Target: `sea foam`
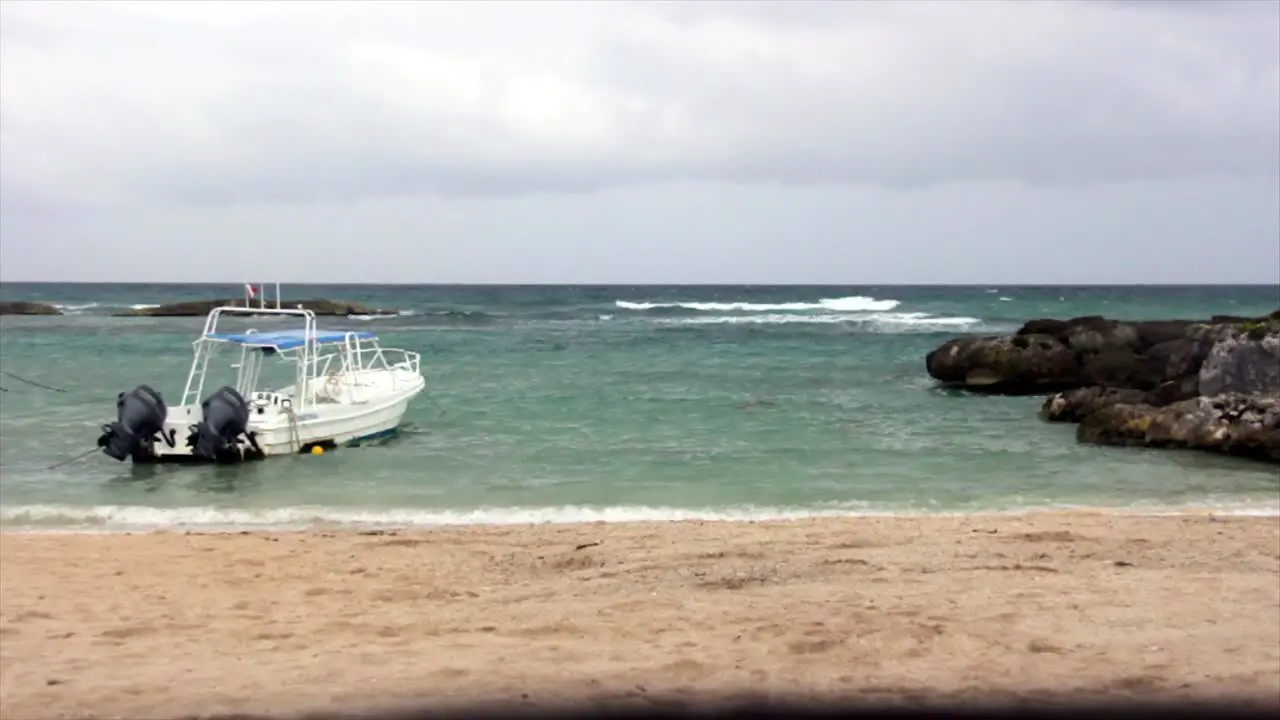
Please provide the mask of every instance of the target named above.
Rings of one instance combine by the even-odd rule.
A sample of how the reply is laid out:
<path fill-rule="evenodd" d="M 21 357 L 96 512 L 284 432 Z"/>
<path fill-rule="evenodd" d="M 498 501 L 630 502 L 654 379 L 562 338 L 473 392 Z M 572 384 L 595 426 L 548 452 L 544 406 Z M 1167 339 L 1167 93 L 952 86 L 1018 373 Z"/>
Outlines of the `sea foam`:
<path fill-rule="evenodd" d="M 697 521 L 757 522 L 850 517 L 954 517 L 968 515 L 999 515 L 1080 510 L 1130 516 L 1203 515 L 1280 517 L 1280 506 L 1271 503 L 1226 505 L 1203 502 L 1172 505 L 1097 506 L 1076 504 L 1031 505 L 1023 507 L 992 507 L 964 511 L 877 507 L 865 502 L 854 501 L 806 507 L 768 507 L 745 505 L 710 508 L 686 508 L 655 506 L 627 506 L 483 507 L 471 509 L 369 509 L 302 506 L 265 509 L 244 509 L 195 506 L 168 508 L 110 505 L 86 506 L 50 505 L 11 506 L 0 509 L 0 527 L 7 531 L 36 532 L 119 532 L 165 530 L 222 531 L 328 528 L 358 528 L 480 526 L 552 524 Z"/>
<path fill-rule="evenodd" d="M 892 299 L 879 299 L 863 296 L 851 296 L 839 298 L 822 299 L 815 302 L 766 303 L 736 302 L 701 302 L 689 301 L 667 302 L 638 302 L 622 300 L 615 301 L 615 305 L 621 309 L 642 311 L 666 308 L 680 308 L 708 312 L 791 312 L 821 310 L 840 313 L 857 312 L 884 312 L 892 310 L 900 305 L 900 301 Z"/>

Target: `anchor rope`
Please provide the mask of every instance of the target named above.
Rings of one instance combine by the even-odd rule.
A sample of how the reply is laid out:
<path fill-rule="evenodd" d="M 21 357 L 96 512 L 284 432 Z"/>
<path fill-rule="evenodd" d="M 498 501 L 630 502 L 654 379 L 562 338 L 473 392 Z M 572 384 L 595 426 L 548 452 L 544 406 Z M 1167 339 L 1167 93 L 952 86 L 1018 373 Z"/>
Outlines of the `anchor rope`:
<path fill-rule="evenodd" d="M 284 410 L 289 420 L 289 435 L 291 452 L 297 454 L 300 450 L 300 435 L 297 425 L 297 415 L 291 403 L 284 406 Z"/>
<path fill-rule="evenodd" d="M 34 381 L 15 374 L 6 370 L 0 370 L 0 373 L 19 381 L 34 386 L 50 390 L 55 392 L 66 393 L 67 391 L 61 388 L 55 387 Z"/>
<path fill-rule="evenodd" d="M 99 447 L 93 447 L 73 457 L 61 461 L 47 467 L 46 470 L 53 470 L 83 459 L 94 453 L 99 451 Z"/>

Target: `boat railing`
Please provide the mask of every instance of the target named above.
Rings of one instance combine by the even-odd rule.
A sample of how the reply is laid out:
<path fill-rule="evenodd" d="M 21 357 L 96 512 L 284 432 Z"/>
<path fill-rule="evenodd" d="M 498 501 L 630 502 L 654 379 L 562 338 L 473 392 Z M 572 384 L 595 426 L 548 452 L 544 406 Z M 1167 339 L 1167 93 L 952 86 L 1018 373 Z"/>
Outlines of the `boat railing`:
<path fill-rule="evenodd" d="M 345 339 L 346 366 L 355 372 L 379 369 L 391 370 L 399 368 L 418 373 L 420 369 L 420 355 L 415 352 L 397 348 L 385 348 L 376 340 L 362 341 L 356 332 L 348 332 Z"/>
<path fill-rule="evenodd" d="M 228 315 L 298 317 L 303 318 L 305 337 L 314 338 L 317 332 L 315 312 L 311 310 L 300 308 L 280 308 L 222 306 L 212 309 L 207 316 L 202 333 L 193 343 L 194 352 L 184 391 L 182 405 L 198 403 L 202 397 L 209 363 L 216 342 L 208 337 L 217 333 L 219 320 Z M 297 380 L 300 384 L 304 379 L 304 369 L 316 353 L 317 347 L 313 340 L 298 349 L 299 372 Z M 234 368 L 237 372 L 236 387 L 245 388 L 256 382 L 256 367 L 251 378 L 245 366 L 246 353 L 242 347 L 241 362 Z M 255 329 L 249 329 L 246 333 L 254 333 Z"/>
<path fill-rule="evenodd" d="M 362 394 L 360 374 L 372 370 L 405 370 L 417 375 L 421 371 L 420 353 L 402 349 L 381 347 L 376 338 L 362 340 L 358 332 L 346 332 L 341 343 L 317 343 L 316 317 L 314 311 L 298 308 L 262 308 L 223 306 L 209 312 L 201 337 L 194 342 L 195 352 L 183 399 L 183 405 L 198 402 L 203 392 L 204 381 L 213 347 L 220 343 L 208 337 L 218 332 L 218 321 L 225 315 L 258 316 L 295 316 L 304 319 L 304 335 L 308 340 L 298 347 L 278 351 L 279 359 L 295 362 L 297 368 L 296 387 L 300 391 L 295 410 L 306 410 L 317 398 L 323 387 L 317 381 L 327 384 L 334 382 L 335 375 L 340 384 L 345 385 L 352 400 L 358 402 Z M 245 344 L 241 349 L 239 362 L 231 364 L 236 372 L 236 387 L 243 393 L 255 388 L 262 369 L 261 357 Z M 398 385 L 398 374 L 393 372 L 391 376 L 392 389 Z M 242 334 L 254 334 L 256 329 L 249 329 Z M 312 387 L 313 391 L 301 392 L 305 387 Z"/>
<path fill-rule="evenodd" d="M 347 387 L 351 399 L 358 402 L 361 398 L 363 388 L 369 384 L 363 376 L 366 372 L 404 370 L 416 375 L 421 371 L 420 353 L 398 348 L 383 348 L 375 341 L 361 340 L 356 333 L 348 333 L 341 345 L 326 345 L 324 351 L 313 358 L 314 371 L 311 375 L 318 393 L 331 394 L 323 388 L 329 384 L 336 381 Z M 397 374 L 393 372 L 391 376 L 391 385 L 394 390 L 400 382 Z"/>
<path fill-rule="evenodd" d="M 401 370 L 416 376 L 420 374 L 420 354 L 416 352 L 398 348 L 377 348 L 376 353 L 376 361 L 380 362 L 382 368 L 393 371 Z M 392 388 L 397 389 L 400 382 L 400 375 L 393 373 L 391 377 Z"/>
<path fill-rule="evenodd" d="M 334 374 L 349 373 L 353 376 L 363 371 L 401 369 L 416 372 L 420 371 L 420 353 L 397 348 L 382 348 L 375 346 L 368 346 L 349 349 L 343 346 L 326 345 L 320 347 L 317 354 L 310 357 L 311 372 L 307 373 L 312 377 L 317 378 Z M 285 359 L 295 359 L 294 351 L 284 351 L 279 354 Z"/>
<path fill-rule="evenodd" d="M 233 306 L 222 306 L 213 309 L 207 316 L 202 337 L 212 334 L 217 332 L 217 324 L 223 315 L 266 316 L 294 316 L 304 318 L 306 335 L 314 336 L 316 332 L 316 316 L 313 310 L 298 308 L 260 308 Z"/>
<path fill-rule="evenodd" d="M 401 368 L 411 372 L 416 375 L 420 374 L 420 353 L 400 348 L 382 348 L 383 358 L 391 368 Z M 397 362 L 392 360 L 397 357 L 401 358 Z"/>

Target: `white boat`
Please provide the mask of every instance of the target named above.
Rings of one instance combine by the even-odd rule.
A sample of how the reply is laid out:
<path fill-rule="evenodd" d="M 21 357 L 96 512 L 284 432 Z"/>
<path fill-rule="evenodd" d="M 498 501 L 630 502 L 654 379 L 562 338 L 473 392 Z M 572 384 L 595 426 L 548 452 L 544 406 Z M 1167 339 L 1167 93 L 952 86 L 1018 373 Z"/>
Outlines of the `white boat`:
<path fill-rule="evenodd" d="M 104 426 L 98 444 L 111 458 L 140 462 L 202 461 L 230 462 L 309 452 L 378 439 L 395 433 L 410 403 L 425 387 L 418 352 L 381 347 L 372 331 L 318 330 L 314 312 L 305 309 L 223 306 L 210 311 L 200 337 L 193 342 L 194 355 L 180 405 L 167 408 L 160 394 L 145 384 L 117 397 L 118 421 Z M 217 322 L 229 314 L 301 319 L 303 327 L 265 331 L 221 332 Z M 205 396 L 205 382 L 211 359 L 226 347 L 236 348 L 235 379 Z M 260 387 L 262 372 L 270 358 L 293 365 L 293 383 L 278 388 Z"/>

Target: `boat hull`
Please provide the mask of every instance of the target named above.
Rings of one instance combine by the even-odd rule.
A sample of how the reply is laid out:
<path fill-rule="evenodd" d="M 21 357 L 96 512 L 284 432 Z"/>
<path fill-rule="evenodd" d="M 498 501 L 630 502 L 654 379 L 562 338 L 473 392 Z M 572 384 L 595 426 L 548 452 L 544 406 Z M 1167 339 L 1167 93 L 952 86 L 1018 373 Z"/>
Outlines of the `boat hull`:
<path fill-rule="evenodd" d="M 159 394 L 144 384 L 117 397 L 117 421 L 105 425 L 97 443 L 110 458 L 138 463 L 169 462 L 232 462 L 301 453 L 376 440 L 396 432 L 410 403 L 425 387 L 419 352 L 381 346 L 371 330 L 333 330 L 322 332 L 316 327 L 314 311 L 302 309 L 273 309 L 224 306 L 210 310 L 200 337 L 195 341 L 191 367 L 178 405 L 166 406 Z M 217 328 L 221 317 L 247 314 L 300 318 L 304 327 L 260 332 L 253 328 L 224 331 Z M 217 347 L 237 347 L 240 359 L 230 365 L 236 377 L 206 389 L 210 360 Z M 265 359 L 270 357 L 292 365 L 293 385 L 268 390 L 259 385 Z"/>
<path fill-rule="evenodd" d="M 326 449 L 370 443 L 389 438 L 397 432 L 410 403 L 426 385 L 418 376 L 416 382 L 405 386 L 403 379 L 397 391 L 359 402 L 314 406 L 293 415 L 281 409 L 279 399 L 288 397 L 286 393 L 258 393 L 251 402 L 251 416 L 248 429 L 256 442 L 256 448 L 244 438 L 239 442 L 239 451 L 229 461 L 245 461 L 312 452 L 317 447 Z M 155 443 L 153 457 L 135 458 L 134 462 L 180 463 L 217 462 L 193 453 L 185 440 L 192 426 L 200 421 L 200 409 L 197 405 L 175 408 L 177 417 L 166 422 L 164 434 L 175 441 L 172 447 L 162 439 Z"/>
<path fill-rule="evenodd" d="M 368 409 L 358 405 L 342 407 L 344 411 L 356 411 L 333 417 L 308 417 L 307 413 L 299 415 L 295 437 L 288 425 L 256 430 L 256 439 L 265 456 L 285 455 L 307 452 L 314 446 L 329 447 L 357 444 L 389 436 L 399 427 L 412 396 L 406 396 Z"/>

